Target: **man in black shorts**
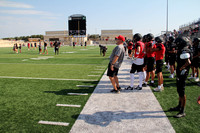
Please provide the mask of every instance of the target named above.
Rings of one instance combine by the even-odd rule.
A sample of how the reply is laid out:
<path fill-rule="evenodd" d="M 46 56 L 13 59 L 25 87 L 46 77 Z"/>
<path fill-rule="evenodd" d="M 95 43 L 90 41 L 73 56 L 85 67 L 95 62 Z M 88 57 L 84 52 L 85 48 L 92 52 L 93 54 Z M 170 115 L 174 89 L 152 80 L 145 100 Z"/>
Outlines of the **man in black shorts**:
<path fill-rule="evenodd" d="M 170 74 L 169 78 L 174 78 L 175 65 L 176 59 L 176 55 L 177 51 L 176 48 L 176 44 L 174 42 L 174 37 L 169 37 L 168 46 L 168 55 L 170 67 L 171 76 Z"/>
<path fill-rule="evenodd" d="M 116 42 L 117 46 L 113 49 L 111 56 L 110 57 L 110 61 L 108 67 L 107 76 L 109 76 L 109 78 L 112 84 L 114 89 L 110 91 L 116 93 L 120 93 L 121 87 L 119 85 L 118 76 L 117 78 L 118 72 L 118 71 L 123 61 L 124 56 L 125 52 L 123 45 L 123 43 L 125 40 L 125 39 L 122 35 L 118 35 L 120 36 L 116 37 L 117 43 Z"/>

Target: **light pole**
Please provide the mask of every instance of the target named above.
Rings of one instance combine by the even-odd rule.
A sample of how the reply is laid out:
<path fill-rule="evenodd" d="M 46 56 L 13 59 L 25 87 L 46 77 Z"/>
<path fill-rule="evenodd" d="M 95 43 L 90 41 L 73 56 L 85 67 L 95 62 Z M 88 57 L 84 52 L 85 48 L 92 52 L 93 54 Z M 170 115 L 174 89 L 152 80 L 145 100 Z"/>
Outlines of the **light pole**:
<path fill-rule="evenodd" d="M 166 22 L 166 36 L 168 32 L 168 0 L 167 1 L 167 9 Z"/>

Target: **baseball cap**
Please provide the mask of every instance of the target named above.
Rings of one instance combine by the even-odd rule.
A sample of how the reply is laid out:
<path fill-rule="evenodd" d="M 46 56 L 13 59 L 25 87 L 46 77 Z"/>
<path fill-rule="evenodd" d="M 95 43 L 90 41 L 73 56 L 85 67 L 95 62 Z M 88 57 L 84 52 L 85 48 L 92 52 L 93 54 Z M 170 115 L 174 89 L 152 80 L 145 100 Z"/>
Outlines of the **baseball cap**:
<path fill-rule="evenodd" d="M 119 40 L 125 41 L 125 37 L 124 37 L 121 35 L 117 36 L 119 37 L 114 37 Z"/>

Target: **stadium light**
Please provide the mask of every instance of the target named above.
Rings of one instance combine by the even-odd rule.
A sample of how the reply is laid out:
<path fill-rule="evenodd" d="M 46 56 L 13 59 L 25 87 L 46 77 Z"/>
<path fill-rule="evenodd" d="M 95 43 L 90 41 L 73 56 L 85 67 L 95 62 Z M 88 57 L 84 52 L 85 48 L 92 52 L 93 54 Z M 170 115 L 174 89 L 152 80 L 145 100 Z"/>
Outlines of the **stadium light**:
<path fill-rule="evenodd" d="M 168 0 L 167 1 L 167 7 L 166 20 L 166 36 L 168 32 Z"/>

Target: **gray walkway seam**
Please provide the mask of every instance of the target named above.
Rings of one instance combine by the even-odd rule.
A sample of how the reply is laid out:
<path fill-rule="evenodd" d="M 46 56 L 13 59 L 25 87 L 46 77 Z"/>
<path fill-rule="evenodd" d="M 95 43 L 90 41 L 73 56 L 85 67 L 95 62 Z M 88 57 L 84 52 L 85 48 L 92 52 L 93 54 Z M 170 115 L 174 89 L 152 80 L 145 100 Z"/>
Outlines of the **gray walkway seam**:
<path fill-rule="evenodd" d="M 132 90 L 125 91 L 124 88 L 130 85 L 130 77 L 129 73 L 131 66 L 131 61 L 125 58 L 119 71 L 119 76 L 118 74 L 120 84 L 123 89 L 120 94 L 116 94 L 110 93 L 112 86 L 109 79 L 106 75 L 107 71 L 105 72 L 100 81 L 96 87 L 93 93 L 90 97 L 73 126 L 70 133 L 176 133 L 172 126 L 167 117 L 156 98 L 149 87 L 143 87 L 143 90 L 140 91 Z M 138 83 L 138 75 L 136 75 L 136 82 L 135 87 Z"/>

